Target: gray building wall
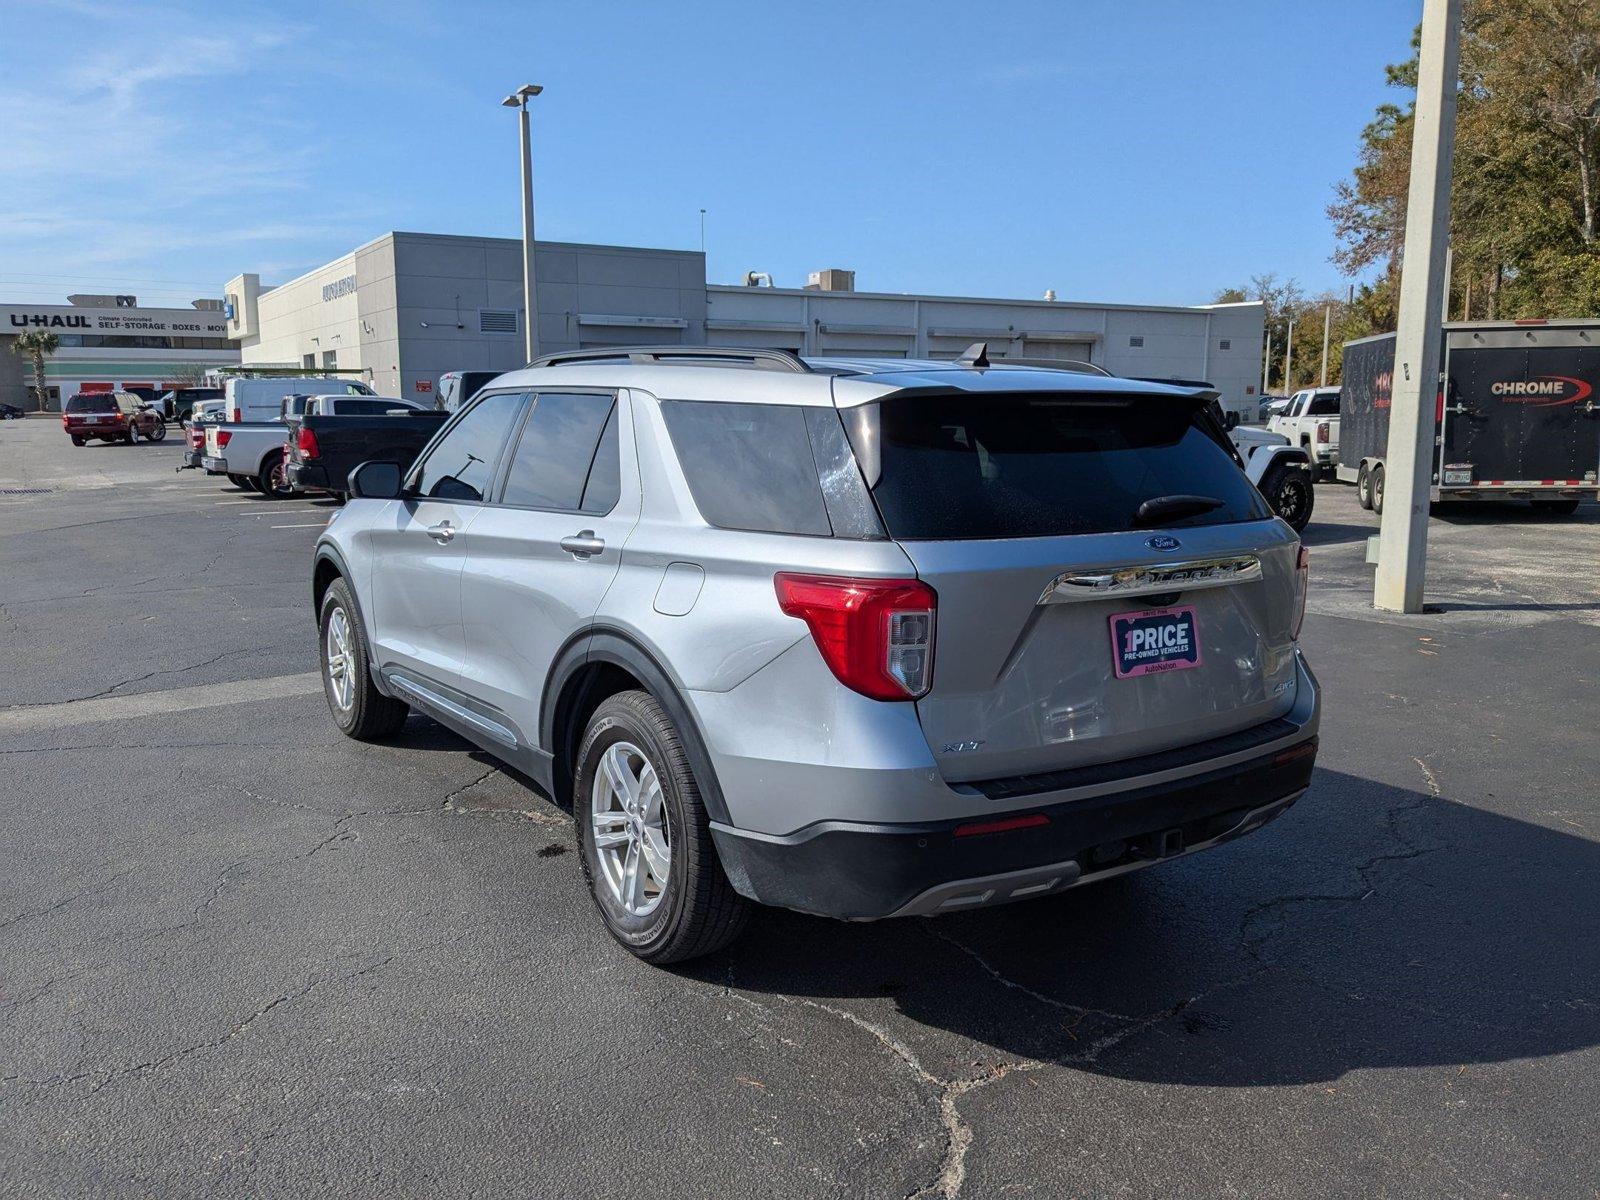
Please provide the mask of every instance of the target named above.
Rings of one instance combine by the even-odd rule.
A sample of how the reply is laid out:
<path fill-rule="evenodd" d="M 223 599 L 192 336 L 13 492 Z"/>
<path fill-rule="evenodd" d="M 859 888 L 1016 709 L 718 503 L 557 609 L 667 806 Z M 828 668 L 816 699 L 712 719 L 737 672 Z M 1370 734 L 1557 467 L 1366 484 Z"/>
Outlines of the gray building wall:
<path fill-rule="evenodd" d="M 1094 362 L 1119 375 L 1209 380 L 1219 388 L 1224 404 L 1242 413 L 1254 413 L 1261 366 L 1263 308 L 1260 302 L 1189 307 L 1125 305 L 706 285 L 704 256 L 698 252 L 539 241 L 535 250 L 540 352 L 617 345 L 658 344 L 773 346 L 809 353 L 953 358 L 974 341 L 986 340 L 994 357 L 1078 358 Z M 511 370 L 525 363 L 520 240 L 395 232 L 284 285 L 257 294 L 247 275 L 227 287 L 245 363 L 300 364 L 311 354 L 319 365 L 334 346 L 339 367 L 360 369 L 380 393 L 429 401 L 443 372 L 455 370 Z"/>
<path fill-rule="evenodd" d="M 436 388 L 439 375 L 450 370 L 512 370 L 525 364 L 520 240 L 397 233 L 368 247 L 369 256 L 357 262 L 365 364 L 374 368 L 374 384 L 385 393 L 426 399 L 419 382 Z M 703 256 L 697 252 L 543 242 L 534 248 L 540 352 L 604 345 L 705 343 L 706 288 Z"/>

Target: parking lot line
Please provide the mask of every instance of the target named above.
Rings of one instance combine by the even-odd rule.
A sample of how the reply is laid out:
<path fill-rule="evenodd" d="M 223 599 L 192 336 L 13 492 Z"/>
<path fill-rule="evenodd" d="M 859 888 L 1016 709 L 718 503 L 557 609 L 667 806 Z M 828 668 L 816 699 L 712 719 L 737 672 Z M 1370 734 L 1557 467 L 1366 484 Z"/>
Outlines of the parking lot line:
<path fill-rule="evenodd" d="M 320 528 L 325 526 L 326 522 L 313 522 L 313 523 L 278 525 L 269 526 L 272 529 Z"/>
<path fill-rule="evenodd" d="M 14 708 L 0 710 L 0 734 L 103 722 L 120 721 L 248 702 L 314 694 L 322 689 L 321 676 L 316 671 L 298 674 L 192 686 L 159 691 Z"/>

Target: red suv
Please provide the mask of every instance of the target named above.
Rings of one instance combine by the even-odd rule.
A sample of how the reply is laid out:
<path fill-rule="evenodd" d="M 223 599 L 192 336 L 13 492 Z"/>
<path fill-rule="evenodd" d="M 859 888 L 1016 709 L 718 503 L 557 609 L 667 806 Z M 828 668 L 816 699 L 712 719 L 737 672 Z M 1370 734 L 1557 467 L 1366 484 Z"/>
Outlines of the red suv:
<path fill-rule="evenodd" d="M 74 445 L 81 446 L 91 439 L 106 441 L 121 441 L 132 445 L 140 435 L 150 441 L 162 441 L 166 433 L 165 422 L 159 414 L 153 411 L 133 392 L 117 391 L 75 394 L 63 405 L 62 422 Z"/>

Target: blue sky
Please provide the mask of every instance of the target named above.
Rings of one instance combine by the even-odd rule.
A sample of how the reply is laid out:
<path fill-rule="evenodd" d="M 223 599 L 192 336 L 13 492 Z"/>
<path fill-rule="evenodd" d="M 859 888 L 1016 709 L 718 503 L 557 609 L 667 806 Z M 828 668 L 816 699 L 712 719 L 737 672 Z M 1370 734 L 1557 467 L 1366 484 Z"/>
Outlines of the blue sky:
<path fill-rule="evenodd" d="M 832 3 L 565 3 L 398 0 L 278 4 L 50 0 L 7 5 L 0 51 L 0 299 L 58 300 L 70 291 L 134 290 L 149 304 L 215 293 L 240 270 L 278 283 L 391 229 L 514 236 L 519 232 L 515 116 L 497 101 L 525 80 L 546 86 L 534 104 L 537 231 L 545 239 L 695 248 L 704 207 L 710 280 L 730 283 L 752 268 L 794 287 L 815 267 L 853 267 L 862 290 L 905 291 L 1138 302 L 1193 303 L 1261 271 L 1342 290 L 1324 206 L 1353 161 L 1360 129 L 1385 95 L 1382 66 L 1405 57 L 1421 0 L 1278 2 Z"/>

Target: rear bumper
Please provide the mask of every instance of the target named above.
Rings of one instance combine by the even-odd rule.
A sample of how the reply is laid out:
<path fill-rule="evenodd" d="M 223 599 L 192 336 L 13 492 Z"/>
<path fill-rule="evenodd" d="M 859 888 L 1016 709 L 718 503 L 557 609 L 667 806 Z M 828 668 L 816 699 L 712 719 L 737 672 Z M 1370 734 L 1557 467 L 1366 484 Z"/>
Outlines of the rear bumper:
<path fill-rule="evenodd" d="M 296 490 L 325 491 L 334 490 L 330 482 L 326 468 L 321 465 L 307 462 L 291 462 L 287 468 L 287 474 L 290 482 Z"/>
<path fill-rule="evenodd" d="M 201 451 L 192 449 L 186 449 L 182 454 L 182 463 L 185 468 L 198 468 L 202 466 L 202 461 L 203 455 Z"/>
<path fill-rule="evenodd" d="M 229 474 L 227 461 L 224 457 L 211 456 L 201 456 L 201 466 L 210 474 Z"/>
<path fill-rule="evenodd" d="M 874 826 L 829 821 L 785 837 L 749 833 L 714 824 L 713 833 L 725 869 L 738 892 L 764 903 L 852 920 L 954 911 L 1046 895 L 1220 844 L 1261 827 L 1287 810 L 1309 785 L 1317 746 L 1314 732 L 1292 746 L 1244 762 L 1159 784 L 960 821 Z M 1031 826 L 984 832 L 984 825 L 1020 818 L 1032 820 Z"/>

